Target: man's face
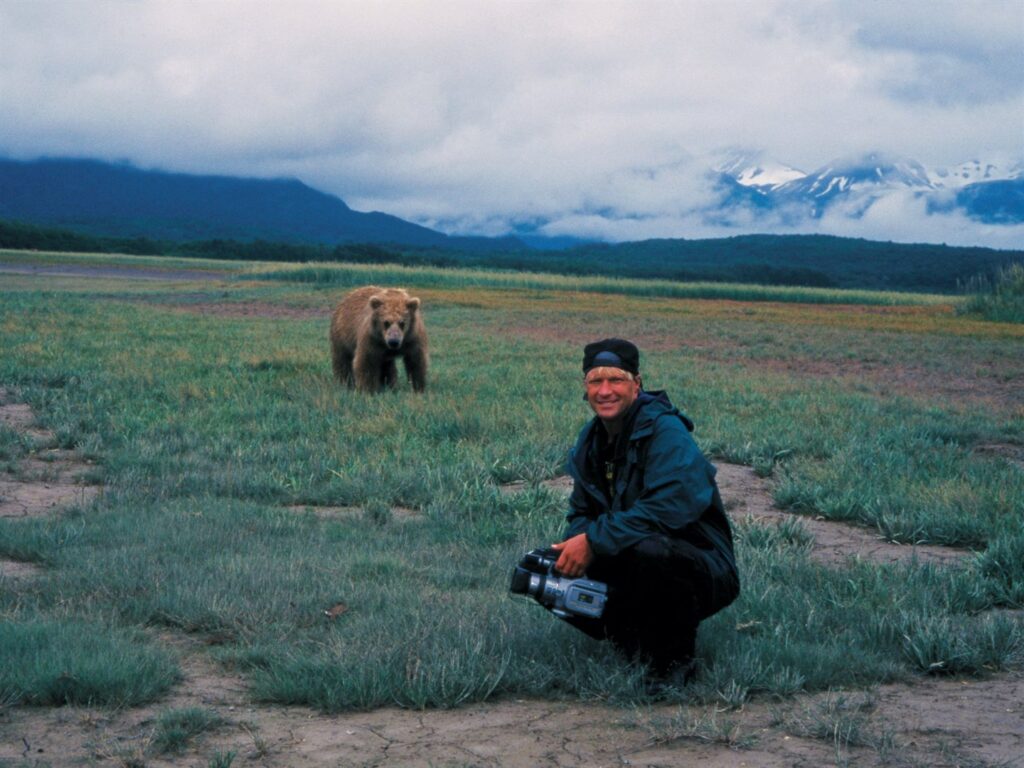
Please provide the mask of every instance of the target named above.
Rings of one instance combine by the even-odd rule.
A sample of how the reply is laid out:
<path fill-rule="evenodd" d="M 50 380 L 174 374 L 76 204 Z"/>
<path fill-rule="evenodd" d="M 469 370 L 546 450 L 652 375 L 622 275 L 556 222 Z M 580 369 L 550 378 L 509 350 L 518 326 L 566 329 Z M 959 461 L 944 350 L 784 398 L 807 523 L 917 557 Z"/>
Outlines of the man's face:
<path fill-rule="evenodd" d="M 589 370 L 584 377 L 587 400 L 596 415 L 608 426 L 617 426 L 622 418 L 638 397 L 641 386 L 640 377 L 618 368 L 600 367 Z"/>

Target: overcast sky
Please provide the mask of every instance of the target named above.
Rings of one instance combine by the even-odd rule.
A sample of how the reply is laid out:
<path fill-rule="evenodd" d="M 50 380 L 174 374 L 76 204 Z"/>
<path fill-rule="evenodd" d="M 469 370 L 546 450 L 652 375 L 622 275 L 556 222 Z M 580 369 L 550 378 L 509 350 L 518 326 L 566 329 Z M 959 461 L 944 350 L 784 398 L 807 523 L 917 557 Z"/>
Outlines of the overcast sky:
<path fill-rule="evenodd" d="M 1010 163 L 1024 159 L 1024 0 L 856 0 L 783 0 L 643 2 L 512 2 L 508 0 L 393 2 L 302 2 L 58 2 L 0 0 L 0 154 L 16 157 L 89 156 L 170 170 L 257 176 L 293 176 L 342 198 L 356 210 L 381 210 L 449 232 L 500 234 L 514 221 L 548 220 L 547 232 L 629 239 L 656 236 L 694 237 L 724 234 L 693 215 L 709 194 L 701 172 L 723 147 L 749 147 L 808 172 L 836 157 L 874 150 L 912 157 L 930 168 L 978 158 Z M 835 216 L 812 225 L 822 231 L 884 239 L 971 242 L 1007 247 L 1024 243 L 1024 227 L 983 227 L 954 216 L 926 216 L 922 205 L 910 199 L 894 201 L 855 224 Z"/>

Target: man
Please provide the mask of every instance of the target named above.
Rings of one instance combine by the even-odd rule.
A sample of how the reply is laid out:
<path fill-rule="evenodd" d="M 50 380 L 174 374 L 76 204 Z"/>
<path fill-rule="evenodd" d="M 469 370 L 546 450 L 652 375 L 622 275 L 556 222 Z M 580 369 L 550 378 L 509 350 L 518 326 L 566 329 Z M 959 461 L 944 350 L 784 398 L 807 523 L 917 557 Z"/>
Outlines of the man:
<path fill-rule="evenodd" d="M 740 592 L 731 531 L 714 477 L 715 471 L 690 435 L 694 424 L 673 406 L 664 392 L 642 390 L 638 348 L 627 340 L 611 338 L 585 345 L 583 363 L 586 398 L 596 417 L 582 429 L 568 463 L 574 483 L 564 540 L 552 547 L 558 551 L 556 570 L 569 577 L 583 576 L 609 584 L 609 600 L 601 619 L 574 617 L 568 621 L 594 638 L 610 640 L 630 658 L 647 664 L 654 683 L 652 690 L 685 684 L 694 672 L 695 638 L 699 622 L 730 604 Z"/>

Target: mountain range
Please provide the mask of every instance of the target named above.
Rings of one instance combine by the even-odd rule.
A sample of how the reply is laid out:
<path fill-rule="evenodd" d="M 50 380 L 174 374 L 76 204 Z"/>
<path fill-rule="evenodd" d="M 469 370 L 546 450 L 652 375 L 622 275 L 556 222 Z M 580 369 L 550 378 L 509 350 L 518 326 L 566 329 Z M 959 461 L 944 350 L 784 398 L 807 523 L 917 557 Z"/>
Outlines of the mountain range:
<path fill-rule="evenodd" d="M 730 208 L 744 207 L 755 212 L 771 211 L 780 214 L 783 220 L 794 223 L 805 217 L 819 218 L 832 210 L 852 219 L 861 217 L 875 204 L 893 194 L 907 194 L 923 199 L 930 214 L 959 210 L 976 221 L 993 224 L 1024 223 L 1024 162 L 1004 165 L 974 159 L 956 166 L 929 169 L 913 159 L 876 153 L 835 160 L 807 174 L 756 152 L 731 151 L 712 170 L 722 194 L 722 213 L 728 213 Z"/>
<path fill-rule="evenodd" d="M 295 179 L 262 179 L 171 173 L 88 159 L 46 159 L 27 161 L 0 159 L 0 219 L 60 227 L 92 235 L 119 237 L 140 237 L 173 241 L 213 239 L 262 240 L 306 244 L 385 243 L 466 250 L 525 247 L 518 240 L 450 236 L 385 213 L 353 211 L 339 198 L 314 189 Z"/>
<path fill-rule="evenodd" d="M 68 229 L 93 235 L 149 238 L 174 241 L 218 239 L 255 240 L 309 244 L 373 243 L 460 250 L 512 251 L 535 247 L 566 247 L 583 242 L 574 238 L 544 238 L 541 218 L 512 228 L 513 235 L 502 238 L 452 236 L 381 212 L 357 213 L 337 197 L 314 189 L 295 179 L 260 179 L 174 173 L 88 159 L 46 159 L 26 160 L 0 159 L 0 219 Z M 976 159 L 951 168 L 928 169 L 911 159 L 874 153 L 835 161 L 807 173 L 755 152 L 730 151 L 705 172 L 716 195 L 697 212 L 704 222 L 741 232 L 739 221 L 748 233 L 760 221 L 781 224 L 799 233 L 801 223 L 828 215 L 857 219 L 888 197 L 898 195 L 923 200 L 929 214 L 959 212 L 979 222 L 998 225 L 1024 224 L 1024 162 L 1005 166 Z"/>

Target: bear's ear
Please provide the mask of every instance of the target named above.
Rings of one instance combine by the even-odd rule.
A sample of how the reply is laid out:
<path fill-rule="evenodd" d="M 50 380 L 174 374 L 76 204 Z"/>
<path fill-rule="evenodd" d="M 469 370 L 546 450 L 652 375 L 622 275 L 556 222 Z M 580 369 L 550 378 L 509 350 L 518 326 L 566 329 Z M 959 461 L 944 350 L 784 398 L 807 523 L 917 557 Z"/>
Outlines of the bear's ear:
<path fill-rule="evenodd" d="M 370 298 L 369 302 L 371 309 L 376 310 L 384 303 L 382 298 L 378 296 L 374 296 Z"/>
<path fill-rule="evenodd" d="M 415 312 L 420 306 L 420 302 L 419 298 L 414 297 L 409 299 L 406 303 L 407 309 L 411 312 Z"/>

